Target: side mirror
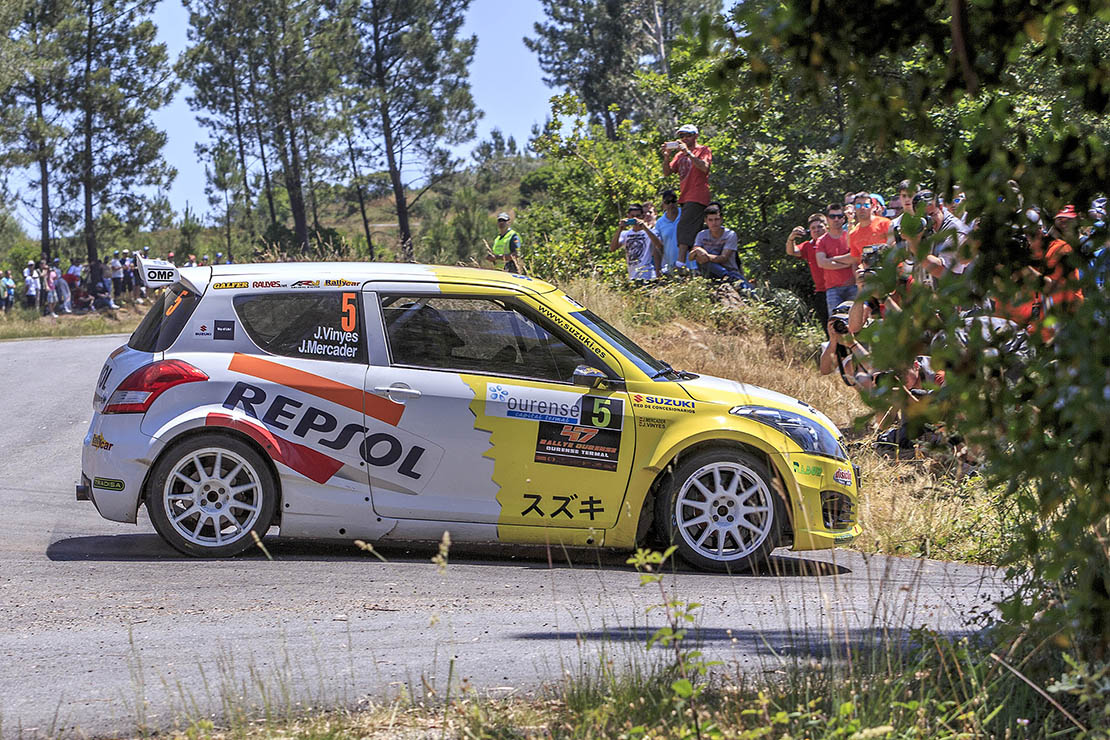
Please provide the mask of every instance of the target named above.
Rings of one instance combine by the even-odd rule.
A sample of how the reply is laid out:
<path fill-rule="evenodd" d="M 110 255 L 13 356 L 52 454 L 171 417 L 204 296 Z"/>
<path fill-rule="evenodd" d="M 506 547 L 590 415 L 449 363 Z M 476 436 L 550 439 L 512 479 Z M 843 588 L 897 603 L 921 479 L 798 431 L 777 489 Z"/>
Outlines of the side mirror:
<path fill-rule="evenodd" d="M 575 368 L 573 375 L 573 384 L 579 386 L 584 386 L 592 389 L 605 388 L 624 388 L 624 381 L 619 379 L 611 379 L 605 373 L 598 369 L 587 365 L 580 365 Z"/>

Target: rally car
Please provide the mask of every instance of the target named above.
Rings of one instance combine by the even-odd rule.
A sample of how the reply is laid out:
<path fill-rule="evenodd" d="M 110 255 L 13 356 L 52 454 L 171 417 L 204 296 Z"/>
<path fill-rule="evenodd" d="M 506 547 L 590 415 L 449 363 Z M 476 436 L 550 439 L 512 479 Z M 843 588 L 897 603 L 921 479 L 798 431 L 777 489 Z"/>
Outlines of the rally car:
<path fill-rule="evenodd" d="M 166 288 L 128 342 L 111 353 L 97 379 L 77 494 L 110 520 L 133 523 L 143 503 L 157 532 L 173 547 L 189 555 L 222 557 L 241 553 L 276 526 L 281 535 L 370 541 L 439 540 L 446 529 L 454 541 L 598 546 L 629 549 L 645 543 L 673 542 L 687 562 L 706 569 L 744 571 L 784 544 L 799 550 L 826 548 L 858 536 L 858 479 L 835 425 L 807 403 L 750 385 L 676 370 L 655 358 L 574 299 L 544 281 L 498 271 L 404 264 L 310 263 L 227 265 L 184 268 L 144 259 L 139 268 L 148 287 Z"/>

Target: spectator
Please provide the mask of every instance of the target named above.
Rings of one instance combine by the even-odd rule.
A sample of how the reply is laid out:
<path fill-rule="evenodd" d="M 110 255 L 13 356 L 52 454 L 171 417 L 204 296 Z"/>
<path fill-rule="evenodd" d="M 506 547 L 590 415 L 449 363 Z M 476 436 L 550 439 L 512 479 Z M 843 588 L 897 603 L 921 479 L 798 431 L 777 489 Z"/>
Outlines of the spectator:
<path fill-rule="evenodd" d="M 222 252 L 217 252 L 216 259 L 214 264 L 219 265 L 224 264 L 224 256 Z"/>
<path fill-rule="evenodd" d="M 209 255 L 203 255 L 202 260 L 201 258 L 200 266 L 209 266 L 210 260 L 210 259 Z"/>
<path fill-rule="evenodd" d="M 55 284 L 57 295 L 57 299 L 64 313 L 72 313 L 72 300 L 70 284 L 62 273 L 61 262 L 60 258 L 55 258 L 53 270 L 56 276 Z"/>
<path fill-rule="evenodd" d="M 135 296 L 135 290 L 137 282 L 135 272 L 135 260 L 129 249 L 124 249 L 121 260 L 123 268 L 123 295 L 134 300 Z"/>
<path fill-rule="evenodd" d="M 1078 239 L 1078 215 L 1073 205 L 1067 205 L 1056 214 L 1051 234 L 1057 236 L 1049 245 L 1043 256 L 1044 273 L 1043 278 L 1044 311 L 1046 315 L 1056 309 L 1056 313 L 1073 310 L 1075 304 L 1084 298 L 1077 285 L 1079 278 L 1078 270 L 1073 267 L 1069 270 L 1073 252 L 1071 241 Z M 1035 257 L 1042 256 L 1034 252 Z"/>
<path fill-rule="evenodd" d="M 642 202 L 642 206 L 644 214 L 643 219 L 648 229 L 653 229 L 657 220 L 657 215 L 654 204 L 650 201 Z"/>
<path fill-rule="evenodd" d="M 114 302 L 122 299 L 124 271 L 119 250 L 114 250 L 112 260 L 108 263 L 111 270 L 112 292 Z"/>
<path fill-rule="evenodd" d="M 642 220 L 643 210 L 640 204 L 633 203 L 627 209 L 626 218 L 621 220 L 610 241 L 609 250 L 615 251 L 623 246 L 626 259 L 629 280 L 650 280 L 655 278 L 661 270 L 663 243 L 655 232 L 647 228 L 646 223 Z"/>
<path fill-rule="evenodd" d="M 786 255 L 793 257 L 801 258 L 807 261 L 814 285 L 818 318 L 822 327 L 826 327 L 829 320 L 829 313 L 825 295 L 824 272 L 816 262 L 816 241 L 827 232 L 827 222 L 825 216 L 819 213 L 809 215 L 808 222 L 808 228 L 800 226 L 796 227 L 787 238 L 786 247 Z M 795 244 L 796 240 L 804 237 L 807 233 L 811 237 L 800 244 Z"/>
<path fill-rule="evenodd" d="M 853 203 L 856 224 L 848 234 L 851 255 L 869 267 L 876 265 L 882 249 L 886 244 L 891 221 L 885 217 L 873 215 L 875 206 L 870 195 L 866 191 L 854 194 Z"/>
<path fill-rule="evenodd" d="M 887 243 L 889 247 L 893 247 L 900 250 L 905 250 L 916 246 L 916 241 L 911 245 L 907 240 L 907 236 L 902 230 L 902 220 L 908 212 L 912 217 L 912 196 L 910 192 L 911 184 L 908 179 L 902 181 L 898 184 L 897 197 L 891 200 L 891 204 L 899 213 L 892 219 L 888 232 Z M 913 257 L 907 253 L 906 257 Z"/>
<path fill-rule="evenodd" d="M 493 263 L 502 263 L 503 269 L 508 272 L 522 274 L 517 264 L 518 254 L 521 247 L 521 240 L 518 233 L 510 227 L 510 217 L 508 213 L 503 212 L 498 215 L 497 220 L 499 235 L 495 240 L 491 251 L 487 252 L 486 259 Z"/>
<path fill-rule="evenodd" d="M 0 307 L 2 307 L 5 314 L 9 313 L 14 304 L 15 298 L 15 283 L 12 277 L 10 270 L 5 270 L 1 279 L 0 277 Z"/>
<path fill-rule="evenodd" d="M 836 203 L 827 206 L 828 231 L 815 242 L 817 264 L 823 271 L 828 311 L 831 316 L 837 306 L 845 302 L 851 302 L 857 293 L 853 270 L 859 262 L 851 253 L 847 235 L 844 231 L 845 215 L 844 209 Z"/>
<path fill-rule="evenodd" d="M 934 194 L 928 190 L 919 190 L 911 200 L 916 210 L 920 204 L 924 204 L 925 222 L 925 232 L 937 235 L 938 239 L 933 243 L 930 254 L 926 256 L 923 267 L 926 273 L 934 279 L 940 278 L 947 272 L 962 273 L 969 262 L 959 260 L 958 250 L 966 242 L 970 229 L 963 221 L 938 205 Z"/>
<path fill-rule="evenodd" d="M 58 272 L 44 260 L 40 262 L 40 272 L 43 276 L 45 290 L 44 313 L 49 312 L 52 317 L 57 318 L 56 308 L 58 301 L 57 285 L 58 279 Z"/>
<path fill-rule="evenodd" d="M 71 260 L 71 264 L 67 269 L 63 277 L 69 284 L 71 289 L 80 283 L 82 272 L 82 267 L 80 259 L 74 256 Z"/>
<path fill-rule="evenodd" d="M 852 303 L 847 301 L 833 307 L 826 329 L 830 339 L 822 344 L 818 364 L 820 375 L 827 375 L 837 370 L 846 385 L 867 388 L 873 387 L 873 373 L 869 364 L 869 354 L 865 348 L 857 342 L 848 329 L 847 322 Z"/>
<path fill-rule="evenodd" d="M 663 273 L 682 268 L 688 264 L 679 260 L 678 232 L 681 216 L 681 208 L 678 204 L 678 198 L 673 190 L 668 189 L 660 192 L 663 208 L 663 214 L 658 217 L 652 230 L 660 239 L 663 245 L 661 261 L 661 268 Z"/>
<path fill-rule="evenodd" d="M 175 260 L 175 253 L 172 251 L 170 251 L 167 256 L 167 261 L 172 264 L 176 265 Z"/>
<path fill-rule="evenodd" d="M 196 254 L 188 254 L 186 262 L 184 267 L 196 267 L 197 263 Z"/>
<path fill-rule="evenodd" d="M 24 304 L 27 309 L 34 309 L 38 306 L 39 281 L 37 273 L 28 267 L 24 272 L 25 276 L 24 281 L 25 285 Z"/>
<path fill-rule="evenodd" d="M 664 143 L 663 148 L 663 177 L 678 174 L 680 178 L 679 203 L 682 209 L 678 230 L 679 260 L 685 263 L 689 251 L 702 226 L 704 213 L 711 200 L 708 178 L 712 156 L 709 147 L 697 144 L 698 128 L 691 124 L 685 124 L 676 131 L 677 140 Z"/>
<path fill-rule="evenodd" d="M 705 276 L 716 278 L 722 278 L 730 282 L 739 282 L 744 289 L 750 289 L 750 285 L 744 277 L 737 262 L 738 238 L 734 230 L 723 228 L 723 218 L 719 204 L 712 203 L 704 211 L 707 228 L 698 233 L 694 241 L 694 247 L 689 253 Z"/>

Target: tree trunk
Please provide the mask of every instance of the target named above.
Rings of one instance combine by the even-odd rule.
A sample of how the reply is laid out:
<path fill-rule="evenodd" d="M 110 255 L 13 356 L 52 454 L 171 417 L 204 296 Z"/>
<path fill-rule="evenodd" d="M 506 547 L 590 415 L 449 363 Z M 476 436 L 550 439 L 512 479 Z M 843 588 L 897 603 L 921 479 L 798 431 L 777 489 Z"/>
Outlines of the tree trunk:
<path fill-rule="evenodd" d="M 230 264 L 232 261 L 232 246 L 231 223 L 231 206 L 227 194 L 228 191 L 224 190 L 225 206 L 226 240 L 226 246 L 225 261 Z"/>
<path fill-rule="evenodd" d="M 241 120 L 241 107 L 239 85 L 239 79 L 237 75 L 237 66 L 233 57 L 231 61 L 232 69 L 232 89 L 235 133 L 238 151 L 239 164 L 242 175 L 242 184 L 244 196 L 247 205 L 246 212 L 248 229 L 252 242 L 255 235 L 252 194 L 251 194 L 245 156 L 246 147 L 244 142 L 243 127 Z"/>
<path fill-rule="evenodd" d="M 406 195 L 399 164 L 396 156 L 393 126 L 388 106 L 388 100 L 383 97 L 379 101 L 379 112 L 388 168 L 395 199 L 402 261 L 413 262 L 413 247 Z M 374 38 L 375 64 L 375 81 L 380 91 L 389 90 L 382 50 L 382 41 L 379 37 L 380 30 L 375 22 Z"/>
<path fill-rule="evenodd" d="M 82 155 L 83 162 L 82 183 L 84 206 L 84 230 L 87 254 L 90 263 L 98 258 L 93 207 L 93 137 L 92 133 L 93 123 L 92 103 L 90 97 L 91 72 L 94 41 L 94 0 L 88 0 L 87 9 L 87 19 L 86 54 L 84 75 L 83 116 L 82 128 L 83 132 L 84 148 Z"/>
<path fill-rule="evenodd" d="M 305 168 L 309 189 L 309 199 L 311 207 L 313 222 L 313 226 L 318 242 L 321 229 L 318 216 L 318 205 L 312 166 L 313 160 L 311 155 L 310 142 L 310 138 L 307 125 L 304 130 L 304 156 Z"/>
<path fill-rule="evenodd" d="M 287 108 L 283 111 L 283 122 L 274 129 L 282 164 L 283 174 L 294 222 L 295 239 L 302 252 L 308 252 L 308 238 L 307 225 L 301 180 L 300 163 L 296 143 L 296 135 L 292 127 L 292 111 Z M 287 127 L 290 133 L 286 135 Z"/>
<path fill-rule="evenodd" d="M 45 134 L 41 130 L 38 139 L 36 156 L 39 168 L 40 183 L 41 227 L 41 249 L 47 260 L 51 260 L 51 244 L 50 231 L 51 211 L 49 201 L 49 163 L 46 148 Z M 34 86 L 34 91 L 37 125 L 45 127 L 43 92 L 40 84 L 36 82 Z"/>
<path fill-rule="evenodd" d="M 367 242 L 369 257 L 371 262 L 374 258 L 374 253 L 372 239 L 366 210 L 365 199 L 362 189 L 361 183 L 352 141 L 349 130 L 345 130 L 345 134 L 350 161 L 352 174 L 354 179 L 363 227 Z"/>
<path fill-rule="evenodd" d="M 271 226 L 277 224 L 276 211 L 274 203 L 272 185 L 265 152 L 264 137 L 258 114 L 254 118 L 254 126 L 258 141 L 261 162 L 263 171 L 264 187 L 270 215 Z M 253 61 L 248 61 L 248 76 L 249 92 L 254 110 L 258 111 L 258 100 L 255 83 L 255 74 Z"/>

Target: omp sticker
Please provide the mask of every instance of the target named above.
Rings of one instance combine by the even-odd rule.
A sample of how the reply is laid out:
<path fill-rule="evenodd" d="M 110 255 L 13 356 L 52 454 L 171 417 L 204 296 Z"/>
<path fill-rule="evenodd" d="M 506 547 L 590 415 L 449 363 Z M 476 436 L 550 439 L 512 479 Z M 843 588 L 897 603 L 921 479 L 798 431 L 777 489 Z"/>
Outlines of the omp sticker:
<path fill-rule="evenodd" d="M 539 422 L 534 462 L 611 471 L 617 471 L 621 434 L 619 430 L 607 429 L 571 424 L 553 424 L 549 422 Z"/>
<path fill-rule="evenodd" d="M 537 302 L 535 306 L 544 316 L 572 335 L 586 347 L 600 358 L 606 358 L 609 354 L 598 343 L 594 337 L 569 321 L 562 315 L 542 303 Z"/>
<path fill-rule="evenodd" d="M 116 479 L 111 479 L 98 477 L 94 477 L 93 482 L 93 487 L 105 490 L 114 491 L 123 491 L 125 487 L 124 481 Z"/>
<path fill-rule="evenodd" d="M 294 470 L 309 479 L 321 484 L 325 483 L 343 466 L 343 462 L 305 446 L 274 435 L 268 430 L 258 425 L 220 413 L 209 413 L 206 418 L 206 425 L 229 428 L 245 433 L 261 445 L 274 461 L 279 462 Z"/>
<path fill-rule="evenodd" d="M 321 376 L 257 357 L 234 353 L 229 366 L 229 370 L 292 388 L 365 414 L 370 417 L 394 426 L 398 424 L 405 409 L 404 405 L 370 393 L 366 393 L 363 389 L 343 384 Z"/>
<path fill-rule="evenodd" d="M 634 407 L 646 410 L 679 412 L 684 413 L 695 413 L 696 405 L 693 400 L 637 394 L 632 394 L 632 403 Z"/>
<path fill-rule="evenodd" d="M 852 474 L 850 470 L 843 468 L 838 468 L 834 474 L 833 478 L 835 482 L 841 485 L 850 487 L 852 484 Z"/>
<path fill-rule="evenodd" d="M 107 441 L 101 434 L 98 433 L 94 434 L 90 442 L 90 446 L 94 448 L 106 451 L 110 451 L 115 444 Z"/>
<path fill-rule="evenodd" d="M 794 473 L 798 475 L 805 475 L 809 476 L 822 477 L 824 473 L 823 468 L 816 465 L 802 464 L 797 461 L 793 461 L 793 467 Z"/>
<path fill-rule="evenodd" d="M 250 284 L 246 281 L 235 281 L 233 282 L 221 282 L 215 283 L 212 287 L 217 290 L 230 289 L 246 289 Z"/>

